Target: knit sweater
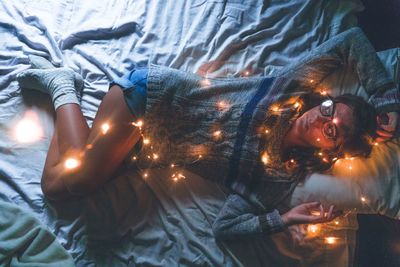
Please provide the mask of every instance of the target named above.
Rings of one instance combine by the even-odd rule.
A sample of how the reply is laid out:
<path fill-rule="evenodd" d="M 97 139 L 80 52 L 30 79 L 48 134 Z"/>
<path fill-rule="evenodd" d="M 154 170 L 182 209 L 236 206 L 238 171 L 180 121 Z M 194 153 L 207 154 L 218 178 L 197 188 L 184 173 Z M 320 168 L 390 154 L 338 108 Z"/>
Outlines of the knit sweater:
<path fill-rule="evenodd" d="M 228 199 L 223 211 L 217 219 L 215 229 L 222 229 L 229 232 L 231 236 L 255 233 L 255 229 L 270 232 L 282 230 L 282 222 L 275 208 L 284 198 L 290 194 L 296 185 L 306 174 L 294 175 L 280 158 L 279 150 L 284 136 L 298 114 L 294 104 L 297 97 L 303 93 L 316 92 L 320 82 L 332 72 L 344 65 L 350 63 L 370 97 L 369 101 L 373 104 L 378 112 L 400 111 L 400 98 L 398 90 L 388 75 L 370 43 L 360 29 L 354 28 L 334 37 L 313 50 L 301 61 L 289 66 L 273 77 L 260 77 L 208 79 L 173 69 L 152 65 L 149 69 L 147 84 L 147 102 L 143 131 L 145 136 L 151 140 L 151 146 L 144 146 L 141 155 L 158 155 L 157 164 L 168 166 L 172 163 L 181 166 L 207 179 L 226 184 L 237 196 Z M 266 125 L 267 115 L 276 112 L 276 104 L 286 109 L 287 119 L 286 127 L 273 142 L 269 142 L 263 132 L 272 125 Z M 252 217 L 256 225 L 251 227 L 234 224 L 229 227 L 219 227 L 224 223 L 226 218 L 236 213 L 230 207 L 237 205 L 244 214 L 243 221 L 239 215 L 235 215 L 237 224 Z M 154 161 L 144 156 L 139 158 L 137 165 L 144 169 L 154 166 Z M 276 152 L 269 155 L 267 161 L 264 157 L 265 150 Z M 239 227 L 240 231 L 231 231 L 232 227 Z M 275 131 L 280 129 L 269 129 Z"/>

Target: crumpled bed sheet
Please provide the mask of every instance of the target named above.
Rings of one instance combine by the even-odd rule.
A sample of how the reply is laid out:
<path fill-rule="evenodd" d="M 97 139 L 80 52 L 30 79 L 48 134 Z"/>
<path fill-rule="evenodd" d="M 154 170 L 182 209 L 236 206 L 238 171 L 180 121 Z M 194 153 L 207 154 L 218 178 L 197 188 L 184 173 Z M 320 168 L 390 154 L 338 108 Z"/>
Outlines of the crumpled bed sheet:
<path fill-rule="evenodd" d="M 190 174 L 182 182 L 174 183 L 170 180 L 170 170 L 154 170 L 145 181 L 131 170 L 124 170 L 104 188 L 89 198 L 50 205 L 43 197 L 40 187 L 40 177 L 53 129 L 53 114 L 49 98 L 41 94 L 27 91 L 21 93 L 15 79 L 17 73 L 29 67 L 28 54 L 35 54 L 50 58 L 54 64 L 68 66 L 83 76 L 85 83 L 82 109 L 90 125 L 111 79 L 122 75 L 132 68 L 154 63 L 193 72 L 206 76 L 240 76 L 247 71 L 252 75 L 268 74 L 296 59 L 328 38 L 356 24 L 355 13 L 363 8 L 359 1 L 275 1 L 179 0 L 175 1 L 153 0 L 92 0 L 88 1 L 66 0 L 5 0 L 0 3 L 0 198 L 30 210 L 56 235 L 58 240 L 73 257 L 77 266 L 320 266 L 352 266 L 356 224 L 352 222 L 341 230 L 346 242 L 334 249 L 322 247 L 306 248 L 284 247 L 291 242 L 287 233 L 263 240 L 252 240 L 228 243 L 216 243 L 210 227 L 224 200 L 226 194 L 216 185 Z M 42 139 L 32 143 L 16 142 L 14 130 L 17 122 L 34 112 L 34 119 L 42 128 Z"/>
<path fill-rule="evenodd" d="M 50 233 L 46 226 L 40 223 L 31 212 L 20 209 L 16 204 L 10 203 L 0 200 L 0 266 L 11 266 L 15 267 L 32 266 L 49 267 L 56 266 L 71 267 L 75 266 L 73 259 L 63 247 L 59 243 L 54 235 Z"/>

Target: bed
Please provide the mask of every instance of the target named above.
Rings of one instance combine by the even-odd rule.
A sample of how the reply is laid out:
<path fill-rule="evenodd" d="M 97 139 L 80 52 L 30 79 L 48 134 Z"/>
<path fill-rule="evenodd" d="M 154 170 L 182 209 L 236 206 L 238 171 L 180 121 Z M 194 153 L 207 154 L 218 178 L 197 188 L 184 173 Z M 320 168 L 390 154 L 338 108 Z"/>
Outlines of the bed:
<path fill-rule="evenodd" d="M 272 74 L 289 63 L 300 58 L 323 41 L 357 24 L 355 14 L 362 9 L 362 4 L 357 0 L 339 1 L 294 1 L 180 0 L 174 1 L 152 0 L 92 0 L 88 1 L 66 0 L 8 0 L 0 2 L 0 152 L 0 199 L 32 212 L 57 238 L 79 266 L 353 266 L 357 226 L 356 213 L 378 213 L 399 219 L 400 201 L 397 197 L 400 183 L 398 173 L 399 148 L 395 141 L 375 149 L 371 161 L 354 163 L 361 170 L 357 174 L 334 172 L 335 176 L 314 174 L 297 188 L 287 204 L 292 205 L 306 200 L 321 199 L 325 202 L 336 202 L 348 211 L 339 224 L 325 227 L 341 242 L 330 244 L 317 237 L 308 242 L 295 242 L 295 232 L 302 233 L 303 229 L 293 229 L 270 238 L 223 243 L 215 241 L 210 226 L 227 196 L 224 189 L 193 174 L 185 173 L 186 178 L 176 183 L 171 180 L 171 169 L 154 169 L 146 179 L 128 169 L 122 168 L 116 177 L 103 188 L 88 198 L 51 204 L 44 198 L 40 188 L 40 178 L 53 129 L 54 115 L 49 98 L 41 94 L 21 90 L 15 80 L 16 74 L 29 67 L 28 54 L 48 57 L 56 65 L 69 67 L 81 74 L 85 81 L 82 102 L 83 112 L 90 126 L 111 80 L 122 75 L 134 67 L 142 67 L 152 63 L 197 73 L 205 77 L 256 76 Z M 363 90 L 355 79 L 344 71 L 326 79 L 327 86 L 340 86 L 343 90 L 363 95 Z M 398 81 L 398 48 L 380 54 L 381 59 L 394 78 Z M 336 193 L 346 197 L 338 199 Z"/>

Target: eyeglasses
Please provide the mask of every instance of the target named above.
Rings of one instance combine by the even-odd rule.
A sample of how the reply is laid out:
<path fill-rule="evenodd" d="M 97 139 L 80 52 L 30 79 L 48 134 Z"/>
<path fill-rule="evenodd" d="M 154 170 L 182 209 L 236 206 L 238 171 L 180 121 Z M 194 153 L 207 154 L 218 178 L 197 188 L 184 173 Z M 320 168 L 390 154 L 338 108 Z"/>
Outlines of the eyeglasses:
<path fill-rule="evenodd" d="M 337 137 L 337 127 L 334 122 L 335 104 L 333 100 L 329 99 L 324 101 L 320 104 L 320 111 L 321 115 L 325 117 L 329 117 L 330 119 L 329 121 L 325 122 L 322 128 L 322 132 L 325 137 L 334 141 L 336 141 Z"/>

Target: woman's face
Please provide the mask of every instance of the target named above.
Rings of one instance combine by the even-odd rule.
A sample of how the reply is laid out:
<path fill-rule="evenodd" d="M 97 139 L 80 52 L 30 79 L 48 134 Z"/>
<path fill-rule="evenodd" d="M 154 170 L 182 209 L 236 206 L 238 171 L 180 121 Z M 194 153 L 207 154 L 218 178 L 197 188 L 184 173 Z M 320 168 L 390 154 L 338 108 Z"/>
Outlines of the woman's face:
<path fill-rule="evenodd" d="M 350 136 L 354 131 L 354 118 L 352 109 L 344 103 L 334 103 L 333 110 L 329 116 L 325 111 L 321 112 L 321 105 L 315 107 L 309 110 L 296 120 L 295 124 L 297 135 L 300 140 L 305 146 L 309 146 L 327 150 L 333 149 L 341 145 L 346 137 Z"/>

